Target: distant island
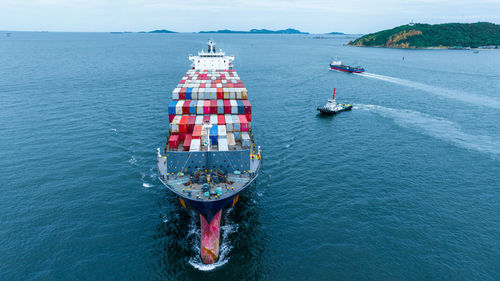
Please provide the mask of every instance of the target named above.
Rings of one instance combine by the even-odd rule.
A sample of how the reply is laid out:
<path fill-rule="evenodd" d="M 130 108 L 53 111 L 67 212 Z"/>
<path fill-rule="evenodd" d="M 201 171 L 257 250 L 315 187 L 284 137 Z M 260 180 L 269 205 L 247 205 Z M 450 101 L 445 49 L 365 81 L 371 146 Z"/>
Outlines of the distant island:
<path fill-rule="evenodd" d="M 176 33 L 178 32 L 163 29 L 161 30 L 155 30 L 148 32 L 151 33 Z"/>
<path fill-rule="evenodd" d="M 249 31 L 237 31 L 225 29 L 224 30 L 210 31 L 201 31 L 198 33 L 228 33 L 249 34 L 310 34 L 306 32 L 302 32 L 298 30 L 290 28 L 287 29 L 281 30 L 272 31 L 274 30 L 262 29 L 252 29 Z"/>
<path fill-rule="evenodd" d="M 456 23 L 437 24 L 433 25 L 427 24 L 413 23 L 396 27 L 392 29 L 385 30 L 370 34 L 365 35 L 353 41 L 349 42 L 349 45 L 354 46 L 377 47 L 404 48 L 477 48 L 483 46 L 496 46 L 500 45 L 500 25 L 486 22 L 479 22 L 470 24 Z"/>
<path fill-rule="evenodd" d="M 345 33 L 339 32 L 329 32 L 331 33 L 327 33 L 325 34 L 332 35 L 345 35 Z"/>

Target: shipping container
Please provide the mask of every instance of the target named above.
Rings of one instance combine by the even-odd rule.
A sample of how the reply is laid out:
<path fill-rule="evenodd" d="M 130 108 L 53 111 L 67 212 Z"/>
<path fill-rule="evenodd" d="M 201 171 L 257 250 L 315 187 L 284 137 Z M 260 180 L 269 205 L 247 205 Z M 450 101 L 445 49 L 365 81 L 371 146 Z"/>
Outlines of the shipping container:
<path fill-rule="evenodd" d="M 195 125 L 193 131 L 192 137 L 193 139 L 197 139 L 201 138 L 202 128 L 202 126 L 200 125 Z"/>
<path fill-rule="evenodd" d="M 210 106 L 211 105 L 210 100 L 204 100 L 204 106 L 203 113 L 205 114 L 209 114 L 211 113 Z"/>
<path fill-rule="evenodd" d="M 174 114 L 169 114 L 169 123 L 173 123 L 172 122 L 176 115 Z"/>
<path fill-rule="evenodd" d="M 185 100 L 185 98 L 186 88 L 181 88 L 180 92 L 179 93 L 179 100 Z"/>
<path fill-rule="evenodd" d="M 179 145 L 179 135 L 175 134 L 174 134 L 170 136 L 169 141 L 169 148 L 172 149 L 177 149 Z"/>
<path fill-rule="evenodd" d="M 249 101 L 250 100 L 245 99 L 243 100 L 242 101 L 244 105 L 244 114 L 251 114 L 251 105 Z"/>
<path fill-rule="evenodd" d="M 218 141 L 218 126 L 214 124 L 210 130 L 210 136 L 211 144 L 213 145 L 217 145 Z"/>
<path fill-rule="evenodd" d="M 198 100 L 196 113 L 199 114 L 203 114 L 204 112 L 204 100 Z"/>
<path fill-rule="evenodd" d="M 241 132 L 236 132 L 235 130 L 234 135 L 236 141 L 241 141 Z"/>
<path fill-rule="evenodd" d="M 233 122 L 232 115 L 228 114 L 226 114 L 225 117 L 226 130 L 227 132 L 231 132 L 234 131 L 233 124 Z"/>
<path fill-rule="evenodd" d="M 242 100 L 238 100 L 236 101 L 238 105 L 238 114 L 245 114 L 245 109 L 244 104 Z"/>
<path fill-rule="evenodd" d="M 180 115 L 176 115 L 173 120 L 171 124 L 171 132 L 174 133 L 178 133 L 179 131 L 179 124 L 182 116 Z"/>
<path fill-rule="evenodd" d="M 245 114 L 246 117 L 248 122 L 252 122 L 251 121 L 252 117 L 251 119 L 251 114 Z"/>
<path fill-rule="evenodd" d="M 183 100 L 179 100 L 176 105 L 176 109 L 175 113 L 178 115 L 182 115 L 183 113 L 183 105 L 185 101 Z"/>
<path fill-rule="evenodd" d="M 230 98 L 231 100 L 235 100 L 236 98 L 236 94 L 234 88 L 229 87 L 231 88 L 229 88 L 230 94 Z"/>
<path fill-rule="evenodd" d="M 187 131 L 187 123 L 189 119 L 189 116 L 184 115 L 183 117 L 182 115 L 179 125 L 179 132 L 182 133 L 186 133 Z"/>
<path fill-rule="evenodd" d="M 193 100 L 198 100 L 198 90 L 199 85 L 197 84 L 195 88 L 192 89 L 191 98 Z"/>
<path fill-rule="evenodd" d="M 218 118 L 216 114 L 212 114 L 211 116 L 210 114 L 210 124 L 215 125 L 217 125 L 218 121 Z"/>
<path fill-rule="evenodd" d="M 189 151 L 190 149 L 191 142 L 192 138 L 192 135 L 191 134 L 187 134 L 183 143 L 184 152 L 185 151 Z"/>
<path fill-rule="evenodd" d="M 244 88 L 243 87 L 242 94 L 242 99 L 248 99 L 248 91 Z"/>
<path fill-rule="evenodd" d="M 240 124 L 240 120 L 238 116 L 239 115 L 232 115 L 233 123 L 233 129 L 235 132 L 239 132 L 241 129 Z"/>
<path fill-rule="evenodd" d="M 191 100 L 187 100 L 185 102 L 184 100 L 183 108 L 183 112 L 181 113 L 188 115 L 190 112 L 190 106 Z"/>
<path fill-rule="evenodd" d="M 179 98 L 179 94 L 180 88 L 175 88 L 173 91 L 172 95 L 172 99 L 174 100 L 178 100 Z"/>
<path fill-rule="evenodd" d="M 225 138 L 219 138 L 218 141 L 218 150 L 221 151 L 228 151 L 229 149 L 228 144 L 228 140 Z"/>
<path fill-rule="evenodd" d="M 185 99 L 190 100 L 191 98 L 191 96 L 192 88 L 187 88 L 186 91 L 185 95 Z"/>
<path fill-rule="evenodd" d="M 231 107 L 231 114 L 238 114 L 238 106 L 236 100 L 232 99 L 231 101 L 230 99 Z"/>
<path fill-rule="evenodd" d="M 235 88 L 236 95 L 236 99 L 240 100 L 241 98 L 242 100 L 241 89 L 239 88 Z"/>
<path fill-rule="evenodd" d="M 217 98 L 217 90 L 215 86 L 215 84 L 212 84 L 211 92 L 210 97 L 211 100 L 216 100 Z"/>
<path fill-rule="evenodd" d="M 210 123 L 210 116 L 208 115 L 204 115 L 203 118 L 203 124 L 208 123 Z"/>
<path fill-rule="evenodd" d="M 200 84 L 200 88 L 198 90 L 198 100 L 204 100 L 205 98 L 205 90 L 204 86 L 202 87 L 201 87 L 202 84 Z"/>
<path fill-rule="evenodd" d="M 238 115 L 238 116 L 240 120 L 240 129 L 242 132 L 246 132 L 249 131 L 248 122 L 245 115 Z"/>
<path fill-rule="evenodd" d="M 219 138 L 224 137 L 228 136 L 227 135 L 226 128 L 225 126 L 218 126 L 218 134 Z"/>
<path fill-rule="evenodd" d="M 227 114 L 231 114 L 231 105 L 230 100 L 225 100 L 223 101 L 224 105 L 224 113 Z"/>
<path fill-rule="evenodd" d="M 195 125 L 196 117 L 197 116 L 189 116 L 187 126 L 187 131 L 188 133 L 192 133 Z"/>
<path fill-rule="evenodd" d="M 242 147 L 245 148 L 249 148 L 251 143 L 250 141 L 250 137 L 248 133 L 247 132 L 243 132 L 241 133 Z"/>
<path fill-rule="evenodd" d="M 177 102 L 176 100 L 172 100 L 169 105 L 168 109 L 168 113 L 170 114 L 174 114 L 175 116 L 176 112 L 175 111 Z"/>
<path fill-rule="evenodd" d="M 197 111 L 197 109 L 196 111 L 198 101 L 196 100 L 191 100 L 189 107 L 189 114 L 191 114 L 196 115 Z"/>
<path fill-rule="evenodd" d="M 217 125 L 225 125 L 225 116 L 223 115 L 217 115 L 217 120 L 218 118 Z"/>
<path fill-rule="evenodd" d="M 236 145 L 235 138 L 233 133 L 228 133 L 227 135 L 228 145 L 230 146 L 234 146 Z"/>
<path fill-rule="evenodd" d="M 223 96 L 224 100 L 229 100 L 230 98 L 230 93 L 228 88 L 223 88 Z"/>
<path fill-rule="evenodd" d="M 217 114 L 217 100 L 211 100 L 210 103 L 210 114 Z"/>
<path fill-rule="evenodd" d="M 195 152 L 200 151 L 201 141 L 198 137 L 197 139 L 192 139 L 191 141 L 190 150 L 188 151 Z"/>
<path fill-rule="evenodd" d="M 218 100 L 216 101 L 217 103 L 217 114 L 224 114 L 224 101 L 222 100 Z"/>
<path fill-rule="evenodd" d="M 195 125 L 202 125 L 203 123 L 203 116 L 201 115 L 197 115 L 196 118 Z"/>
<path fill-rule="evenodd" d="M 218 84 L 217 93 L 217 99 L 218 99 L 222 100 L 224 97 L 223 93 L 223 89 L 219 87 L 223 86 L 220 84 Z"/>

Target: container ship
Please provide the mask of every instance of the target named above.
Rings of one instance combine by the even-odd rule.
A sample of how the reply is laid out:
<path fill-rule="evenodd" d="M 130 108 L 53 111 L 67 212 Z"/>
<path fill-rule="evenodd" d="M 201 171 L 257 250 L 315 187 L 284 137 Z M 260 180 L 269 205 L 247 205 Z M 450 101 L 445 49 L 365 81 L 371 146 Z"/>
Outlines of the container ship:
<path fill-rule="evenodd" d="M 365 71 L 365 70 L 363 67 L 359 66 L 354 67 L 352 66 L 344 65 L 340 60 L 336 59 L 330 63 L 330 69 L 332 70 L 336 70 L 351 73 L 361 73 Z"/>
<path fill-rule="evenodd" d="M 157 149 L 159 179 L 179 200 L 182 207 L 194 210 L 199 213 L 201 232 L 201 259 L 206 264 L 211 264 L 217 261 L 219 254 L 220 227 L 222 211 L 235 205 L 239 198 L 239 194 L 257 178 L 261 164 L 261 148 L 255 146 L 252 133 L 252 124 L 251 105 L 248 99 L 248 92 L 233 67 L 234 56 L 227 56 L 222 50 L 216 51 L 214 41 L 209 40 L 207 52 L 203 50 L 196 56 L 190 55 L 189 59 L 192 63 L 192 67 L 182 78 L 172 93 L 172 100 L 168 106 L 169 120 L 169 133 L 163 154 Z"/>

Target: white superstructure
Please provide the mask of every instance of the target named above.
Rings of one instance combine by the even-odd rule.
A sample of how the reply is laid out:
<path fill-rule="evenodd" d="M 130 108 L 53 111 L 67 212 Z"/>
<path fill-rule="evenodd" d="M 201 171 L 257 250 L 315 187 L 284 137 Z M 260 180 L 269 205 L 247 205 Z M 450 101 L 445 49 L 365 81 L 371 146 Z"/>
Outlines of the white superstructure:
<path fill-rule="evenodd" d="M 215 49 L 215 43 L 213 40 L 209 40 L 208 45 L 208 52 L 203 51 L 198 52 L 198 56 L 194 56 L 190 55 L 189 60 L 193 62 L 192 67 L 198 70 L 223 70 L 232 69 L 232 61 L 234 60 L 234 56 L 226 56 L 224 52 L 220 49 L 218 53 Z"/>

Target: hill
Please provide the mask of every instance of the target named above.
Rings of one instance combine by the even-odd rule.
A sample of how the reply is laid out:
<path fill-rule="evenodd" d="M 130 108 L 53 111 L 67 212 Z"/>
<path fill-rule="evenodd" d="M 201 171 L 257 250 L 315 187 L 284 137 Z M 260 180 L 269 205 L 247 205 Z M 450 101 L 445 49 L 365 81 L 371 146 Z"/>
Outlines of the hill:
<path fill-rule="evenodd" d="M 298 30 L 289 28 L 288 29 L 280 30 L 272 31 L 274 30 L 262 29 L 252 29 L 249 31 L 235 31 L 226 29 L 222 30 L 212 31 L 201 31 L 198 33 L 228 33 L 249 34 L 309 34 L 306 32 L 302 32 Z"/>
<path fill-rule="evenodd" d="M 161 30 L 157 30 L 151 31 L 148 33 L 178 33 L 173 31 L 163 29 Z"/>
<path fill-rule="evenodd" d="M 363 36 L 353 41 L 348 44 L 354 46 L 379 47 L 408 48 L 445 47 L 468 47 L 475 48 L 482 46 L 500 45 L 500 25 L 484 22 L 479 22 L 470 24 L 456 23 L 438 24 L 434 25 L 426 24 L 411 24 L 399 26 L 392 29 L 381 31 Z"/>

